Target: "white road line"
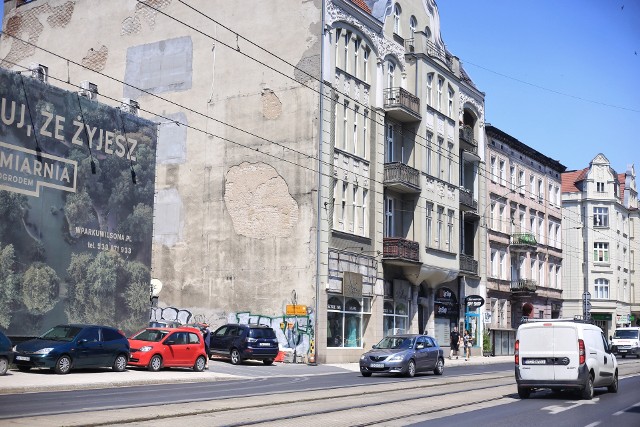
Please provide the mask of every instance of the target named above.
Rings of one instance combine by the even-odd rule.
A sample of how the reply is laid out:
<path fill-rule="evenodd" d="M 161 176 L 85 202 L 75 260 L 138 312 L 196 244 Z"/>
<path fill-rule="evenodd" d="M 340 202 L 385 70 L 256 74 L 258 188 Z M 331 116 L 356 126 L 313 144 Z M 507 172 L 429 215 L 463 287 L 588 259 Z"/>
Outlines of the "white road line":
<path fill-rule="evenodd" d="M 622 415 L 623 414 L 629 410 L 636 407 L 640 407 L 640 402 L 637 403 L 622 410 L 617 412 L 613 413 L 614 416 L 618 415 Z"/>

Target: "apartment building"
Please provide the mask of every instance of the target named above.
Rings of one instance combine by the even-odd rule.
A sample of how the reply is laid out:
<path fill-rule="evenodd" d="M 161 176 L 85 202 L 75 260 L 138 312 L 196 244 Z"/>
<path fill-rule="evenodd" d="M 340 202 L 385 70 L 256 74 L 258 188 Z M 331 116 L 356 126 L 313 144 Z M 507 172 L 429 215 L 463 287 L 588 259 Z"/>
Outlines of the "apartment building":
<path fill-rule="evenodd" d="M 487 163 L 485 173 L 487 197 L 487 204 L 482 219 L 487 235 L 487 258 L 485 322 L 489 328 L 495 354 L 512 354 L 516 330 L 524 317 L 543 318 L 557 318 L 562 315 L 563 293 L 562 273 L 565 255 L 562 234 L 564 224 L 561 203 L 561 174 L 567 169 L 561 163 L 548 157 L 494 126 L 486 125 L 486 149 Z"/>
<path fill-rule="evenodd" d="M 637 324 L 638 315 L 637 272 L 635 256 L 638 232 L 638 194 L 635 179 L 635 169 L 630 165 L 624 173 L 617 173 L 604 155 L 600 152 L 585 169 L 566 172 L 562 175 L 562 197 L 564 221 L 563 234 L 566 261 L 563 271 L 564 315 L 586 315 L 605 331 L 606 336 L 612 335 L 616 327 Z"/>
<path fill-rule="evenodd" d="M 203 320 L 214 326 L 228 321 L 266 323 L 276 329 L 282 350 L 293 350 L 322 362 L 357 361 L 362 351 L 387 334 L 398 332 L 429 332 L 445 345 L 450 327 L 467 319 L 464 297 L 480 294 L 481 259 L 478 170 L 484 155 L 484 97 L 441 38 L 439 11 L 435 1 L 339 0 L 316 2 L 255 2 L 239 16 L 236 3 L 209 0 L 192 8 L 173 0 L 146 1 L 113 0 L 101 6 L 98 23 L 90 0 L 5 1 L 5 32 L 0 45 L 1 66 L 18 71 L 35 63 L 48 66 L 50 83 L 72 89 L 85 80 L 95 85 L 101 102 L 118 104 L 123 97 L 138 102 L 140 114 L 159 123 L 152 275 L 163 283 L 156 315 Z M 469 312 L 470 323 L 477 324 L 475 313 Z"/>

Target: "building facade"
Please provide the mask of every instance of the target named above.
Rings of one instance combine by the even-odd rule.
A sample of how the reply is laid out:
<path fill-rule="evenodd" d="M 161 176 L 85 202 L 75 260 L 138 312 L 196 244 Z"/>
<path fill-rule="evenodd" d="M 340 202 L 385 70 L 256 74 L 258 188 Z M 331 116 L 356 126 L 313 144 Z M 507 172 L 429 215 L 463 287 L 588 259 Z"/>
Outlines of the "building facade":
<path fill-rule="evenodd" d="M 525 317 L 542 318 L 558 318 L 562 315 L 563 292 L 562 272 L 564 255 L 562 234 L 563 220 L 561 205 L 561 175 L 566 168 L 557 161 L 549 158 L 495 127 L 486 125 L 486 149 L 487 163 L 486 176 L 487 203 L 482 221 L 487 233 L 486 311 L 494 355 L 513 354 L 516 329 Z"/>
<path fill-rule="evenodd" d="M 563 272 L 564 294 L 563 310 L 566 316 L 588 315 L 609 337 L 617 327 L 635 324 L 638 317 L 636 284 L 635 251 L 637 246 L 638 200 L 634 169 L 631 165 L 625 173 L 619 174 L 611 168 L 609 161 L 603 154 L 598 154 L 585 169 L 567 172 L 562 175 L 562 200 L 565 218 L 564 235 L 566 259 Z"/>
<path fill-rule="evenodd" d="M 447 345 L 450 326 L 467 321 L 478 334 L 477 317 L 464 308 L 464 297 L 480 294 L 481 257 L 478 173 L 483 157 L 484 94 L 477 89 L 455 56 L 447 51 L 441 37 L 439 11 L 435 1 L 339 0 L 315 2 L 256 2 L 239 17 L 237 5 L 223 1 L 202 2 L 194 9 L 174 0 L 148 1 L 114 0 L 102 5 L 97 23 L 92 1 L 37 0 L 29 2 L 5 1 L 5 33 L 0 42 L 1 66 L 18 71 L 37 63 L 49 67 L 49 83 L 78 89 L 85 80 L 97 86 L 102 102 L 119 103 L 124 98 L 138 102 L 140 114 L 158 122 L 157 175 L 152 262 L 153 276 L 163 284 L 151 316 L 204 321 L 214 326 L 230 321 L 265 323 L 275 328 L 282 347 L 324 362 L 357 361 L 363 349 L 394 332 L 428 332 Z"/>

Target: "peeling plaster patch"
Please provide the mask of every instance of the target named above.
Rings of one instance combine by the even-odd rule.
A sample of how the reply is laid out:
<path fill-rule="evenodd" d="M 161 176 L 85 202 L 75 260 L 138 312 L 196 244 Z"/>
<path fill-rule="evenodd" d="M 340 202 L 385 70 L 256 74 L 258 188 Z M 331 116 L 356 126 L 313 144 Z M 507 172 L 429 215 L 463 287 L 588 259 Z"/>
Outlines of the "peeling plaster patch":
<path fill-rule="evenodd" d="M 139 33 L 141 30 L 141 23 L 137 17 L 128 17 L 123 20 L 121 27 L 121 35 L 131 35 Z"/>
<path fill-rule="evenodd" d="M 104 44 L 97 50 L 92 48 L 88 51 L 86 56 L 82 60 L 82 64 L 88 68 L 94 71 L 102 71 L 105 67 L 109 52 L 108 48 Z"/>
<path fill-rule="evenodd" d="M 263 239 L 278 237 L 288 237 L 293 231 L 298 221 L 299 216 L 297 203 L 290 194 L 286 182 L 272 166 L 262 163 L 244 163 L 230 168 L 226 175 L 224 199 L 236 233 L 250 238 Z"/>
<path fill-rule="evenodd" d="M 127 48 L 124 92 L 123 96 L 127 98 L 138 99 L 143 93 L 135 88 L 141 89 L 154 94 L 189 90 L 192 86 L 193 43 L 190 36 L 163 40 L 147 44 L 134 46 Z"/>
<path fill-rule="evenodd" d="M 139 33 L 142 29 L 142 21 L 146 22 L 146 23 L 152 31 L 155 27 L 157 12 L 171 4 L 172 0 L 146 0 L 145 2 L 149 7 L 142 3 L 137 3 L 133 16 L 130 16 L 123 20 L 121 28 L 121 35 L 130 35 Z"/>
<path fill-rule="evenodd" d="M 53 8 L 52 13 L 47 19 L 47 21 L 51 27 L 65 27 L 69 22 L 72 16 L 74 9 L 75 3 L 70 1 L 69 1 L 58 7 Z"/>
<path fill-rule="evenodd" d="M 282 103 L 272 90 L 268 89 L 264 89 L 262 92 L 263 115 L 266 119 L 273 120 L 277 119 L 282 113 Z"/>
<path fill-rule="evenodd" d="M 174 188 L 159 190 L 157 194 L 154 212 L 154 234 L 153 238 L 154 242 L 163 244 L 170 247 L 181 241 L 183 237 L 184 220 L 183 215 L 183 204 L 178 190 Z"/>
<path fill-rule="evenodd" d="M 160 123 L 158 127 L 157 160 L 158 164 L 178 164 L 186 162 L 186 152 L 187 128 L 188 122 L 185 113 L 179 112 L 180 113 L 168 114 L 163 115 L 167 118 L 160 119 Z"/>
<path fill-rule="evenodd" d="M 298 62 L 294 71 L 294 76 L 295 80 L 301 83 L 305 83 L 313 79 L 320 79 L 321 59 L 321 54 L 316 54 L 310 56 L 304 57 Z M 317 52 L 317 48 L 315 51 Z"/>

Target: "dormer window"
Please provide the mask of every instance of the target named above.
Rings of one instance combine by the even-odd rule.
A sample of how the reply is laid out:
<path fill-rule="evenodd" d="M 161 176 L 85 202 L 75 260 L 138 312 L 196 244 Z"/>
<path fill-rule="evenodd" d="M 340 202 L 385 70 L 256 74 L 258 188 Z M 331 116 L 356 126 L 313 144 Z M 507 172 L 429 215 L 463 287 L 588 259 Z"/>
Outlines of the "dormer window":
<path fill-rule="evenodd" d="M 605 192 L 605 183 L 603 182 L 597 182 L 596 185 L 597 192 Z"/>

